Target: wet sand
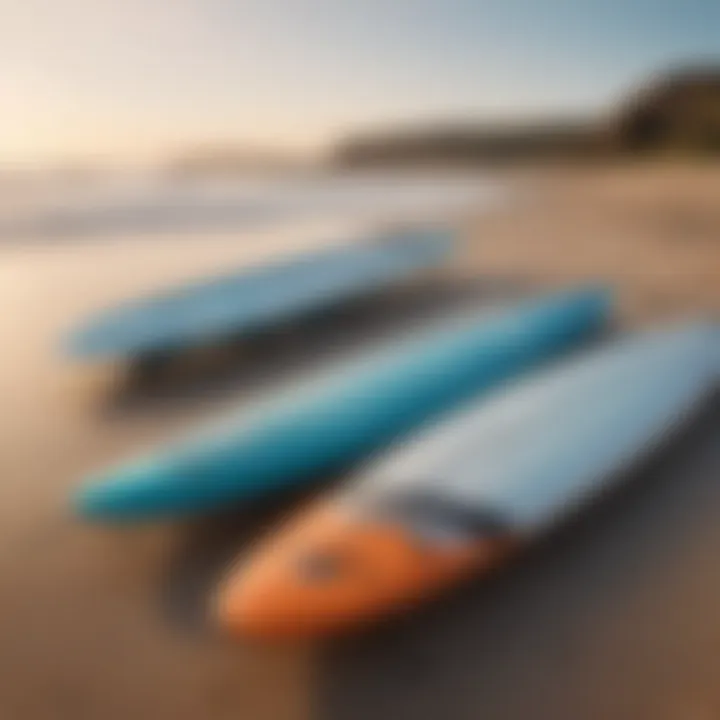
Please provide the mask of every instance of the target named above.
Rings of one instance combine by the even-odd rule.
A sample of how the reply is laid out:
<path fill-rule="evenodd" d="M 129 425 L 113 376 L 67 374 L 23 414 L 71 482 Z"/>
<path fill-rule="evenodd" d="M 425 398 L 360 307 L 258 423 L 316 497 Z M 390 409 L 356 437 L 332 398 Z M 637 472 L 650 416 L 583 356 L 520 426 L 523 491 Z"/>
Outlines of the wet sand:
<path fill-rule="evenodd" d="M 720 513 L 717 401 L 691 431 L 609 501 L 492 579 L 472 584 L 431 608 L 365 635 L 321 648 L 263 649 L 230 642 L 217 634 L 205 618 L 206 596 L 226 562 L 290 502 L 206 522 L 114 529 L 85 526 L 68 515 L 67 494 L 85 473 L 226 408 L 294 371 L 389 334 L 415 317 L 479 292 L 503 296 L 595 277 L 611 277 L 618 284 L 623 322 L 632 323 L 720 308 L 720 172 L 713 168 L 656 168 L 517 174 L 520 196 L 516 206 L 467 220 L 465 249 L 453 268 L 454 282 L 407 289 L 348 308 L 320 325 L 269 338 L 261 349 L 229 348 L 222 373 L 194 370 L 162 387 L 129 389 L 125 378 L 112 385 L 112 370 L 78 371 L 52 351 L 59 333 L 86 310 L 154 285 L 220 268 L 239 258 L 235 239 L 114 242 L 0 250 L 0 343 L 0 396 L 3 401 L 0 503 L 0 716 L 9 720 L 149 718 L 281 718 L 521 717 L 708 718 L 720 715 L 720 693 L 713 673 L 720 646 L 720 578 L 716 562 Z"/>

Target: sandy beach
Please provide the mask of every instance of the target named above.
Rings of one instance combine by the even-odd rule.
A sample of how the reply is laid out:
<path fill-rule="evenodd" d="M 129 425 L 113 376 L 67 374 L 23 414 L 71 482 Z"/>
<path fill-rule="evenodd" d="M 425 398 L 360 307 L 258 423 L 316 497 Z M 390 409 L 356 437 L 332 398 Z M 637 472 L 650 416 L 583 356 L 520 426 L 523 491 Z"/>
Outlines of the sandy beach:
<path fill-rule="evenodd" d="M 720 169 L 717 165 L 676 165 L 657 161 L 628 167 L 622 165 L 599 168 L 569 168 L 520 173 L 516 181 L 520 197 L 508 212 L 486 216 L 471 224 L 470 257 L 463 265 L 472 273 L 526 278 L 544 284 L 593 279 L 611 282 L 618 292 L 618 307 L 628 321 L 678 317 L 700 312 L 718 312 L 720 306 Z"/>
<path fill-rule="evenodd" d="M 256 356 L 231 355 L 229 362 L 243 361 L 214 384 L 125 398 L 124 379 L 107 368 L 85 373 L 53 350 L 60 334 L 85 312 L 151 286 L 221 269 L 238 259 L 235 237 L 187 238 L 107 243 L 0 247 L 0 317 L 2 425 L 0 429 L 0 716 L 5 720 L 147 720 L 351 718 L 527 718 L 542 704 L 544 718 L 700 719 L 720 717 L 720 687 L 715 676 L 720 643 L 718 551 L 720 544 L 720 462 L 717 402 L 684 440 L 630 482 L 627 491 L 491 581 L 474 584 L 425 612 L 361 637 L 320 648 L 259 648 L 231 642 L 219 635 L 206 618 L 206 598 L 225 565 L 277 513 L 289 509 L 287 500 L 252 513 L 190 523 L 126 528 L 87 527 L 69 514 L 67 498 L 84 474 L 226 408 L 299 368 L 309 368 L 335 347 L 363 347 L 434 304 L 439 285 L 358 304 L 302 336 L 275 339 Z M 610 281 L 617 288 L 620 322 L 630 325 L 720 311 L 720 166 L 653 164 L 516 171 L 500 175 L 518 189 L 516 200 L 491 212 L 471 213 L 462 221 L 463 250 L 453 263 L 443 295 L 451 303 L 453 286 L 488 288 L 499 296 L 593 280 Z M 261 251 L 272 255 L 270 240 Z"/>

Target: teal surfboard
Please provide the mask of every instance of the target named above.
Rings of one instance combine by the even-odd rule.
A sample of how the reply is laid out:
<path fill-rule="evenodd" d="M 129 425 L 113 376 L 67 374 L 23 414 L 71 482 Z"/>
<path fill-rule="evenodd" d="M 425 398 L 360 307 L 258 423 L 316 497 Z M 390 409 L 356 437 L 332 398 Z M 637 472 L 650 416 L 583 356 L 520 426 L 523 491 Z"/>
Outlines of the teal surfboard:
<path fill-rule="evenodd" d="M 356 361 L 344 365 L 310 383 L 304 383 L 253 410 L 244 411 L 174 445 L 92 479 L 75 497 L 76 508 L 84 516 L 101 519 L 134 519 L 164 517 L 202 512 L 265 495 L 350 466 L 440 413 L 576 345 L 603 326 L 609 311 L 609 296 L 603 289 L 585 289 L 526 301 L 509 308 L 461 314 Z"/>
<path fill-rule="evenodd" d="M 104 311 L 88 320 L 65 339 L 65 347 L 71 356 L 82 358 L 112 358 L 152 356 L 220 339 L 227 336 L 253 332 L 316 312 L 340 302 L 369 293 L 439 264 L 449 256 L 453 246 L 452 232 L 434 228 L 388 232 L 357 239 L 352 243 L 302 255 L 177 288 L 164 294 L 138 300 Z"/>

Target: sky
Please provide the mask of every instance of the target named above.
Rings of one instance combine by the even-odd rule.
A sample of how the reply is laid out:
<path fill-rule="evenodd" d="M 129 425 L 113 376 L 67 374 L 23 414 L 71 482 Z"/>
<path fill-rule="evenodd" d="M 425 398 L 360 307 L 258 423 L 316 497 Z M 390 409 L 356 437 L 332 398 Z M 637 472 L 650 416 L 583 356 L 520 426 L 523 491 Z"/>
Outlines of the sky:
<path fill-rule="evenodd" d="M 720 0 L 0 0 L 0 84 L 3 99 L 0 120 L 0 163 L 47 161 L 79 157 L 158 158 L 198 145 L 229 143 L 305 153 L 320 149 L 347 133 L 414 122 L 519 119 L 567 114 L 593 115 L 604 111 L 638 83 L 676 63 L 720 60 Z"/>

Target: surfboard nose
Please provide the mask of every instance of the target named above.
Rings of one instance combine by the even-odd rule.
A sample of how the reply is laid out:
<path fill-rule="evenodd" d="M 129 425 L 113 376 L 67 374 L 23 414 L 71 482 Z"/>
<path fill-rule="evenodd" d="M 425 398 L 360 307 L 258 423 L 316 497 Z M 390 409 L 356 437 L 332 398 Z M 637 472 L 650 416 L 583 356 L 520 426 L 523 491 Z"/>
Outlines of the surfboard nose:
<path fill-rule="evenodd" d="M 321 513 L 307 518 L 300 526 L 281 535 L 232 573 L 218 596 L 216 610 L 221 624 L 234 634 L 267 639 L 285 639 L 317 637 L 343 631 L 362 624 L 391 609 L 400 609 L 464 574 L 488 556 L 487 549 L 474 545 L 436 548 L 420 545 L 400 526 L 344 517 L 338 507 L 330 507 Z"/>

